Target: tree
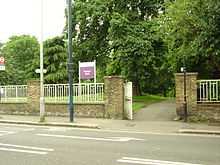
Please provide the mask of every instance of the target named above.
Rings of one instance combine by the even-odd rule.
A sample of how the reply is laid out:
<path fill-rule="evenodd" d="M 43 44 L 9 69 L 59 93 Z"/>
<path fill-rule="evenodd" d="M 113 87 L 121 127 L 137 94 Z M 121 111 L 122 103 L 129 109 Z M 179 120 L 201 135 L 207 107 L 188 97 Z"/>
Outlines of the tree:
<path fill-rule="evenodd" d="M 66 45 L 63 36 L 56 36 L 56 37 L 49 39 L 48 39 L 43 43 L 44 45 L 44 69 L 48 70 L 47 71 L 44 77 L 45 83 L 66 83 L 67 81 L 67 60 Z M 39 68 L 40 62 L 39 54 L 35 54 L 37 55 L 33 58 L 35 59 L 30 68 L 32 74 L 31 76 L 36 78 L 39 77 L 39 74 L 36 74 L 35 71 L 36 68 Z"/>
<path fill-rule="evenodd" d="M 45 76 L 45 81 L 48 83 L 63 83 L 67 82 L 67 56 L 65 42 L 63 37 L 54 37 L 54 38 L 46 40 L 44 44 L 44 60 L 45 64 L 44 66 L 47 71 L 47 73 Z"/>
<path fill-rule="evenodd" d="M 76 0 L 74 5 L 73 22 L 73 27 L 77 26 L 79 27 L 78 31 L 74 29 L 73 35 L 75 39 L 74 42 L 74 73 L 75 81 L 79 80 L 78 79 L 78 61 L 91 61 L 96 60 L 97 64 L 98 80 L 100 81 L 106 72 L 106 68 L 108 61 L 109 50 L 108 46 L 109 46 L 107 37 L 108 33 L 109 23 L 109 1 L 105 0 L 92 0 L 88 1 L 80 0 Z"/>
<path fill-rule="evenodd" d="M 195 71 L 201 73 L 198 75 L 202 78 L 219 78 L 220 74 L 220 70 L 219 66 L 220 62 L 220 51 L 219 47 L 220 43 L 220 1 L 216 0 L 196 0 L 192 1 L 188 0 L 176 0 L 176 1 L 167 3 L 167 6 L 165 11 L 165 15 L 162 17 L 161 22 L 163 24 L 163 28 L 165 36 L 165 40 L 168 46 L 168 56 L 170 64 L 172 67 L 173 72 L 179 71 L 181 66 L 182 67 L 185 61 L 188 71 Z"/>
<path fill-rule="evenodd" d="M 157 81 L 155 77 L 158 75 L 163 57 L 163 50 L 164 52 L 163 42 L 156 32 L 159 26 L 156 22 L 151 19 L 157 16 L 163 0 L 151 0 L 131 1 L 113 0 L 109 1 L 105 0 L 94 0 L 88 1 L 80 0 L 76 0 L 74 6 L 73 21 L 73 25 L 80 27 L 78 32 L 74 31 L 75 40 L 74 51 L 74 60 L 89 61 L 96 59 L 98 66 L 97 68 L 102 71 L 102 75 L 106 74 L 116 74 L 125 76 L 129 80 L 134 82 L 135 90 L 138 95 L 141 90 L 146 91 L 154 91 L 155 86 L 153 81 Z M 145 84 L 149 81 L 148 85 Z M 73 69 L 77 71 L 77 68 Z"/>
<path fill-rule="evenodd" d="M 1 48 L 4 44 L 0 42 L 0 50 Z"/>
<path fill-rule="evenodd" d="M 158 11 L 161 7 L 162 2 L 158 1 L 114 1 L 114 10 L 111 16 L 111 18 L 108 38 L 109 38 L 111 45 L 110 45 L 112 61 L 109 67 L 109 73 L 114 74 L 120 74 L 124 76 L 129 80 L 133 82 L 134 86 L 134 95 L 141 95 L 141 91 L 146 92 L 159 92 L 154 90 L 160 87 L 154 82 L 158 82 L 158 75 L 160 72 L 160 68 L 163 62 L 164 56 L 164 50 L 165 50 L 162 39 L 158 35 L 157 31 L 158 31 L 159 24 L 153 19 L 158 16 Z"/>
<path fill-rule="evenodd" d="M 6 74 L 8 78 L 5 78 L 4 83 L 5 84 L 25 84 L 27 80 L 31 78 L 31 76 L 29 68 L 34 60 L 35 54 L 38 54 L 39 50 L 39 45 L 37 39 L 34 37 L 26 35 L 23 35 L 19 36 L 12 36 L 9 40 L 4 46 L 2 50 L 2 54 L 4 55 L 6 62 Z"/>

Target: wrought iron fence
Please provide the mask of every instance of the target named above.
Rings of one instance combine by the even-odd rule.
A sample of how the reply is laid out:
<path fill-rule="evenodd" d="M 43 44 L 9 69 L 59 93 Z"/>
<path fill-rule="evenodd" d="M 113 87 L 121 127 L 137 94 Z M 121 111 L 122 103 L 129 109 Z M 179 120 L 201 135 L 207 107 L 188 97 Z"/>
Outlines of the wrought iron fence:
<path fill-rule="evenodd" d="M 220 102 L 220 80 L 218 79 L 214 80 L 198 80 L 198 102 Z"/>
<path fill-rule="evenodd" d="M 12 85 L 8 86 L 0 86 L 0 102 L 26 102 L 27 100 L 27 85 Z"/>
<path fill-rule="evenodd" d="M 104 83 L 83 83 L 79 84 L 73 84 L 73 98 L 75 103 L 92 103 L 103 102 L 104 100 Z M 69 90 L 69 85 L 67 84 L 45 84 L 44 86 L 44 90 L 45 102 L 48 103 L 66 103 L 68 102 Z M 27 85 L 13 85 L 9 86 L 0 86 L 0 102 L 26 102 L 27 100 Z"/>
<path fill-rule="evenodd" d="M 92 103 L 103 102 L 104 98 L 104 83 L 82 83 L 78 84 L 73 84 L 73 98 L 75 103 Z M 67 84 L 46 84 L 48 85 L 44 85 L 44 90 L 45 102 L 49 103 L 53 103 L 60 102 L 67 103 L 68 101 L 69 89 L 69 85 Z"/>

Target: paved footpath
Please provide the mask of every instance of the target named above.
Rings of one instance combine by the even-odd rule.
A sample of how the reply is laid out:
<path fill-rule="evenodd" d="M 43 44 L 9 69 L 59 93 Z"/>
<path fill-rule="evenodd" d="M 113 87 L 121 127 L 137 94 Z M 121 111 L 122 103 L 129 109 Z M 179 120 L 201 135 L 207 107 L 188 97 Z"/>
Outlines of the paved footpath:
<path fill-rule="evenodd" d="M 179 133 L 179 131 L 183 129 L 188 130 L 199 130 L 212 131 L 219 132 L 220 135 L 220 126 L 210 126 L 206 124 L 186 123 L 179 121 L 141 121 L 115 120 L 105 119 L 83 118 L 76 118 L 74 124 L 78 127 L 77 125 L 81 126 L 85 128 L 99 128 L 105 130 L 111 130 L 135 132 L 159 133 Z M 35 116 L 26 116 L 4 115 L 0 115 L 1 117 L 0 122 L 4 122 L 7 121 L 7 123 L 11 123 L 15 122 L 17 125 L 19 122 L 23 123 L 23 121 L 27 123 L 28 124 L 34 125 L 38 125 L 38 124 L 42 125 L 42 123 L 39 123 L 39 117 Z M 46 117 L 46 125 L 50 125 L 52 122 L 52 126 L 63 126 L 74 127 L 69 123 L 69 119 L 66 117 Z"/>
<path fill-rule="evenodd" d="M 176 107 L 175 100 L 171 99 L 173 100 L 168 100 L 153 104 L 150 105 L 144 108 L 137 112 L 134 116 L 135 120 L 140 121 L 173 121 L 173 120 L 176 116 Z"/>

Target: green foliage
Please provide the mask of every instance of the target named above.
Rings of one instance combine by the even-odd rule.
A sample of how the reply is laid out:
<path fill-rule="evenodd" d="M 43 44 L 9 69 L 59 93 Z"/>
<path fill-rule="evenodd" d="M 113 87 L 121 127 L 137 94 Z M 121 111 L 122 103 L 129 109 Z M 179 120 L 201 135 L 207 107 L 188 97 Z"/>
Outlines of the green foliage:
<path fill-rule="evenodd" d="M 132 104 L 132 108 L 133 112 L 136 112 L 140 110 L 146 106 L 144 103 L 139 102 L 135 102 Z"/>
<path fill-rule="evenodd" d="M 2 54 L 5 58 L 6 62 L 6 71 L 1 74 L 1 78 L 0 78 L 2 82 L 1 84 L 25 84 L 27 80 L 31 78 L 30 74 L 29 73 L 29 67 L 31 66 L 35 56 L 39 51 L 39 45 L 37 39 L 34 37 L 26 35 L 22 35 L 20 36 L 12 36 L 9 40 L 4 46 L 2 50 Z"/>
<path fill-rule="evenodd" d="M 220 51 L 219 47 L 220 43 L 220 0 L 165 0 L 145 0 L 76 0 L 73 6 L 73 39 L 74 81 L 78 83 L 78 61 L 91 61 L 96 60 L 97 64 L 97 81 L 102 81 L 104 75 L 122 75 L 128 80 L 133 82 L 134 90 L 134 94 L 141 95 L 141 93 L 159 93 L 164 96 L 173 94 L 174 84 L 173 74 L 178 71 L 185 61 L 188 71 L 198 71 L 201 78 L 219 78 L 220 74 Z M 0 73 L 0 84 L 25 84 L 28 79 L 40 77 L 33 71 L 39 67 L 39 45 L 35 37 L 24 35 L 22 36 L 13 36 L 4 46 L 0 42 L 0 54 L 6 58 L 6 71 Z M 65 37 L 55 37 L 44 42 L 44 67 L 47 71 L 45 78 L 45 83 L 66 83 L 68 79 L 66 67 L 67 59 Z M 63 33 L 66 37 L 66 26 Z M 75 29 L 76 25 L 80 28 Z"/>
<path fill-rule="evenodd" d="M 188 0 L 177 0 L 172 3 L 168 3 L 166 7 L 166 11 L 165 15 L 161 18 L 161 23 L 163 23 L 163 30 L 168 47 L 169 53 L 168 51 L 170 65 L 171 65 L 174 72 L 179 71 L 185 60 L 188 71 L 196 71 L 200 73 L 200 77 L 205 78 L 216 78 L 220 76 L 220 70 L 219 66 L 220 62 L 220 51 L 219 47 L 220 41 L 220 1 L 216 0 L 196 0 L 192 1 Z"/>
<path fill-rule="evenodd" d="M 4 44 L 0 42 L 0 50 L 1 48 Z"/>
<path fill-rule="evenodd" d="M 74 77 L 77 77 L 78 68 L 77 61 L 91 61 L 96 59 L 99 79 L 105 75 L 114 75 L 112 74 L 122 75 L 129 80 L 134 82 L 134 86 L 137 86 L 138 92 L 140 95 L 140 90 L 144 90 L 146 92 L 153 91 L 158 87 L 154 85 L 150 86 L 148 85 L 152 84 L 151 80 L 156 81 L 155 79 L 160 72 L 160 68 L 164 53 L 163 52 L 164 49 L 162 40 L 156 33 L 159 25 L 154 21 L 149 19 L 158 15 L 158 9 L 161 8 L 162 1 L 156 0 L 129 1 L 113 0 L 109 1 L 105 0 L 94 0 L 88 1 L 80 0 L 76 0 L 74 7 L 74 18 L 73 22 L 74 26 L 78 24 L 80 28 L 80 32 L 74 31 L 75 40 L 74 45 L 74 57 L 75 69 Z"/>
<path fill-rule="evenodd" d="M 168 98 L 156 95 L 151 95 L 147 94 L 149 95 L 138 96 L 134 96 L 133 99 L 134 102 L 144 102 L 146 104 L 150 104 L 148 103 L 163 101 L 167 99 Z"/>
<path fill-rule="evenodd" d="M 128 1 L 130 2 L 122 1 L 114 1 L 120 4 L 115 4 L 114 12 L 112 13 L 110 23 L 109 33 L 108 37 L 110 41 L 111 57 L 111 62 L 108 68 L 108 73 L 113 74 L 119 74 L 124 76 L 129 80 L 133 82 L 134 86 L 134 94 L 141 95 L 141 91 L 144 92 L 158 92 L 158 90 L 154 90 L 160 88 L 160 83 L 158 86 L 155 82 L 161 81 L 159 75 L 161 71 L 161 67 L 165 58 L 164 55 L 165 48 L 162 39 L 158 34 L 159 25 L 154 19 L 158 14 L 158 10 L 161 4 L 157 1 Z"/>
<path fill-rule="evenodd" d="M 52 38 L 45 41 L 44 44 L 44 69 L 48 70 L 44 77 L 45 83 L 66 83 L 67 81 L 67 60 L 66 45 L 63 37 L 61 36 L 62 37 L 57 36 L 57 37 Z M 31 69 L 32 77 L 39 77 L 39 74 L 36 74 L 35 71 L 36 68 L 39 68 L 40 64 L 40 60 L 39 55 L 38 53 L 34 58 L 35 59 L 33 63 L 32 64 Z"/>
<path fill-rule="evenodd" d="M 63 83 L 67 82 L 67 56 L 65 42 L 63 38 L 64 37 L 54 37 L 56 38 L 48 39 L 44 44 L 44 66 L 47 71 L 47 73 L 45 76 L 45 82 L 48 83 Z"/>
<path fill-rule="evenodd" d="M 76 0 L 74 5 L 73 22 L 74 28 L 77 23 L 80 27 L 80 34 L 76 30 L 73 32 L 74 38 L 74 54 L 73 52 L 74 60 L 74 73 L 75 81 L 78 81 L 78 61 L 85 62 L 96 60 L 98 73 L 98 80 L 101 81 L 106 72 L 104 68 L 106 67 L 108 59 L 109 51 L 108 46 L 107 33 L 109 25 L 109 11 L 108 5 L 109 5 L 107 0 L 92 0 L 88 1 L 80 0 Z"/>

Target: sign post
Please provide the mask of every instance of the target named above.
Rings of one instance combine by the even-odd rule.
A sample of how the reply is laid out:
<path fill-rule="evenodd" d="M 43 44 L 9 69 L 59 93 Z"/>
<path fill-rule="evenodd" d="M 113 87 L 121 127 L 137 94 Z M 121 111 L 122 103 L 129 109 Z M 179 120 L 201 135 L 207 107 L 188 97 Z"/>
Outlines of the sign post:
<path fill-rule="evenodd" d="M 92 61 L 94 62 L 80 62 L 79 60 L 79 94 L 81 97 L 81 80 L 87 80 L 94 79 L 94 83 L 95 97 L 96 99 L 96 90 L 97 92 L 96 87 L 96 60 Z"/>
<path fill-rule="evenodd" d="M 81 80 L 85 80 L 94 79 L 94 83 L 96 83 L 96 62 L 95 60 L 92 62 L 80 62 L 79 60 L 79 82 L 80 84 Z"/>
<path fill-rule="evenodd" d="M 4 57 L 0 57 L 0 71 L 5 71 L 5 61 Z M 1 103 L 1 98 L 3 93 L 3 89 L 1 87 L 0 90 L 0 101 Z"/>
<path fill-rule="evenodd" d="M 0 57 L 0 71 L 4 71 L 5 69 L 5 61 L 4 57 Z"/>

